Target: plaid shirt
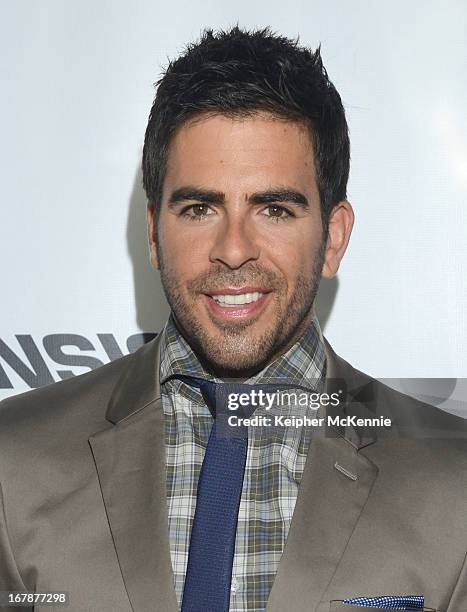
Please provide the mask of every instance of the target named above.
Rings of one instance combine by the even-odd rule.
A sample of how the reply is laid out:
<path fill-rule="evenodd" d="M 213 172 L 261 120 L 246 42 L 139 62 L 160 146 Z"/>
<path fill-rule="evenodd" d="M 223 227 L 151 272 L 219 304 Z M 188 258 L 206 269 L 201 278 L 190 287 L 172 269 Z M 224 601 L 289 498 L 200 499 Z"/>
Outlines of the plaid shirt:
<path fill-rule="evenodd" d="M 288 534 L 311 437 L 311 427 L 281 427 L 271 435 L 249 427 L 247 458 L 238 518 L 231 590 L 230 612 L 264 612 Z M 178 331 L 171 316 L 162 333 L 160 369 L 164 415 L 167 476 L 167 495 L 170 549 L 177 599 L 181 605 L 189 549 L 191 529 L 195 511 L 198 479 L 213 420 L 199 390 L 171 377 L 177 374 L 200 377 L 214 382 L 220 382 L 205 371 L 188 344 Z M 325 356 L 322 334 L 316 317 L 298 343 L 245 383 L 283 382 L 299 384 L 314 392 L 325 378 Z M 257 407 L 255 415 L 262 409 Z"/>

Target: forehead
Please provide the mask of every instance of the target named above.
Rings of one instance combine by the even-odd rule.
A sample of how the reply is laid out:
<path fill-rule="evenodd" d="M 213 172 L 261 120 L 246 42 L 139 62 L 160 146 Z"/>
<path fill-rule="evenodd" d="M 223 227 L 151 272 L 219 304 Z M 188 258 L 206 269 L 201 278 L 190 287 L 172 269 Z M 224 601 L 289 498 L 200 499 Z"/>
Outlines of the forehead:
<path fill-rule="evenodd" d="M 217 186 L 225 189 L 227 183 L 238 185 L 240 180 L 245 187 L 249 183 L 256 187 L 261 183 L 294 185 L 305 189 L 308 182 L 314 183 L 314 166 L 313 147 L 309 129 L 300 123 L 277 118 L 265 113 L 259 113 L 246 117 L 230 117 L 219 114 L 200 116 L 183 124 L 174 135 L 169 145 L 165 186 L 172 186 L 187 182 L 212 187 Z"/>

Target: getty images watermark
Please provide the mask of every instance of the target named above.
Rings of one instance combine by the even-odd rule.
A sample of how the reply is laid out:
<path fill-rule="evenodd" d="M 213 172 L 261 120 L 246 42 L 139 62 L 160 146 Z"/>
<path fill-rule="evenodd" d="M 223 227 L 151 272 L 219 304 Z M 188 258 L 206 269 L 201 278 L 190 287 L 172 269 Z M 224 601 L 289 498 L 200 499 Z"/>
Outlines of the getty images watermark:
<path fill-rule="evenodd" d="M 257 431 L 262 436 L 273 436 L 292 435 L 301 428 L 307 428 L 315 435 L 321 433 L 328 437 L 356 435 L 367 441 L 375 437 L 394 437 L 410 439 L 426 439 L 467 438 L 467 403 L 463 395 L 457 399 L 452 395 L 450 409 L 443 411 L 446 402 L 441 403 L 442 411 L 432 406 L 440 403 L 437 398 L 446 397 L 443 381 L 430 380 L 430 387 L 425 380 L 421 392 L 414 393 L 412 397 L 401 392 L 388 394 L 388 387 L 372 379 L 356 378 L 350 387 L 344 379 L 309 380 L 271 380 L 257 385 L 232 383 L 219 384 L 216 388 L 216 406 L 217 436 L 245 438 L 247 431 Z M 401 391 L 419 390 L 416 379 L 404 379 L 404 387 Z"/>
<path fill-rule="evenodd" d="M 279 390 L 269 391 L 259 388 L 254 388 L 240 392 L 228 392 L 227 397 L 227 414 L 223 414 L 227 427 L 291 427 L 295 428 L 308 427 L 346 427 L 350 426 L 359 427 L 390 427 L 392 423 L 390 418 L 385 416 L 365 417 L 360 417 L 354 414 L 344 414 L 341 410 L 344 397 L 343 388 L 333 392 L 318 392 Z M 320 408 L 326 409 L 327 414 L 323 416 L 317 414 Z"/>

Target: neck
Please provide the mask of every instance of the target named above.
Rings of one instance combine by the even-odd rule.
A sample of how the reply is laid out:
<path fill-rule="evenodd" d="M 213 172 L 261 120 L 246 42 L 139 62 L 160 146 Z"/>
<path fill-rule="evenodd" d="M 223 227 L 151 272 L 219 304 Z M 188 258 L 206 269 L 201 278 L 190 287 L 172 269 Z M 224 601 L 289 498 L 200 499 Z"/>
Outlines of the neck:
<path fill-rule="evenodd" d="M 306 316 L 298 325 L 291 335 L 287 338 L 265 359 L 258 363 L 248 368 L 237 369 L 233 368 L 223 368 L 207 359 L 200 348 L 192 344 L 193 340 L 185 335 L 173 312 L 172 314 L 173 318 L 178 330 L 196 356 L 205 371 L 211 375 L 226 382 L 234 380 L 238 382 L 242 382 L 256 375 L 276 361 L 302 339 L 313 319 L 315 315 L 313 304 Z"/>

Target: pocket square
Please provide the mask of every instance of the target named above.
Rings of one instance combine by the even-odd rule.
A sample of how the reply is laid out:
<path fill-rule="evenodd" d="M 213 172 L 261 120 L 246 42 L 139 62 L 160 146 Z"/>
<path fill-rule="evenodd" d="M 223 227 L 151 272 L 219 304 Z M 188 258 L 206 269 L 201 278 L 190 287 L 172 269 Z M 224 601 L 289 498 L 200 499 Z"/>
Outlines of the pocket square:
<path fill-rule="evenodd" d="M 384 595 L 386 596 L 366 597 L 356 597 L 343 600 L 343 603 L 349 605 L 358 605 L 364 607 L 373 607 L 383 609 L 401 610 L 410 611 L 424 611 L 424 596 L 418 595 L 407 595 L 403 596 L 393 595 Z"/>

